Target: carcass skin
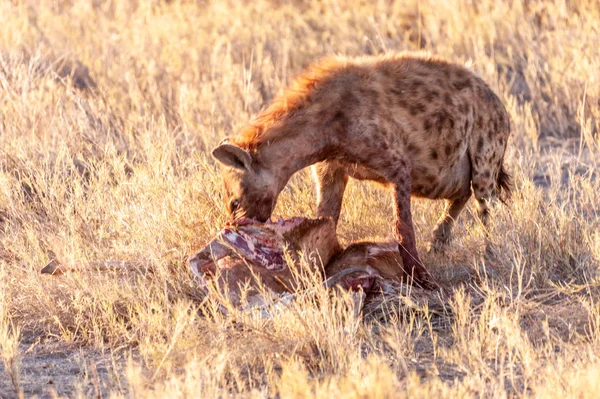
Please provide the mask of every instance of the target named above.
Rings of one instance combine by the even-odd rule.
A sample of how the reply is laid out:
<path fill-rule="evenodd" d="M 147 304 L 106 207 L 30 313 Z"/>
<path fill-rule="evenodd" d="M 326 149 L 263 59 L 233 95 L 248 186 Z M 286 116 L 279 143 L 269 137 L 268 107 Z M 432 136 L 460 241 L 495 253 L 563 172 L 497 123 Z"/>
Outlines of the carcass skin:
<path fill-rule="evenodd" d="M 383 289 L 386 281 L 407 282 L 411 280 L 403 264 L 401 255 L 397 250 L 397 244 L 393 242 L 378 243 L 372 242 L 361 242 L 352 244 L 332 258 L 326 267 L 327 286 L 338 285 L 345 289 L 355 290 L 360 289 L 365 293 L 379 292 Z M 404 275 L 400 276 L 397 270 L 404 270 Z"/>
<path fill-rule="evenodd" d="M 216 282 L 218 287 L 224 290 L 233 304 L 240 305 L 243 290 L 247 288 L 246 297 L 249 305 L 262 303 L 260 286 L 276 294 L 295 291 L 297 285 L 285 258 L 286 251 L 296 265 L 307 265 L 314 271 L 321 271 L 341 249 L 335 233 L 335 224 L 331 218 L 308 219 L 297 217 L 286 220 L 262 223 L 248 219 L 239 220 L 221 230 L 214 239 L 189 261 L 192 271 L 199 279 L 202 284 L 206 284 L 210 281 Z"/>
<path fill-rule="evenodd" d="M 352 244 L 332 259 L 326 268 L 326 276 L 333 276 L 344 270 L 351 268 L 361 267 L 366 270 L 371 269 L 377 272 L 378 277 L 388 280 L 395 280 L 400 281 L 397 270 L 404 270 L 403 280 L 409 277 L 403 266 L 402 258 L 397 251 L 397 244 L 393 242 L 380 243 L 368 242 L 360 242 Z"/>
<path fill-rule="evenodd" d="M 218 287 L 225 292 L 232 303 L 237 306 L 241 304 L 242 291 L 246 290 L 246 302 L 251 307 L 265 304 L 264 291 L 279 295 L 296 292 L 297 286 L 284 254 L 287 250 L 296 265 L 308 265 L 312 271 L 322 271 L 324 266 L 324 284 L 328 289 L 336 286 L 346 290 L 359 291 L 367 294 L 383 292 L 391 281 L 400 282 L 398 269 L 405 270 L 395 242 L 378 243 L 370 242 L 355 243 L 342 250 L 336 237 L 334 221 L 330 218 L 308 219 L 300 217 L 289 219 L 263 223 L 248 219 L 239 220 L 223 228 L 210 243 L 189 261 L 192 271 L 204 286 L 210 282 L 216 282 Z M 406 282 L 411 280 L 406 271 L 402 279 Z M 260 285 L 267 290 L 259 290 Z"/>

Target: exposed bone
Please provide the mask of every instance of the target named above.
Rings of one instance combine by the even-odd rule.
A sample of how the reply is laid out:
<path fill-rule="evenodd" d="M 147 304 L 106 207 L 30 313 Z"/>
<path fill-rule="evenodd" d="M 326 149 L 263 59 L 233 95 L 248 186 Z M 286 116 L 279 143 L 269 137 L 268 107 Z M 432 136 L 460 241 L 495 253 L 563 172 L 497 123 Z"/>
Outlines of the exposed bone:
<path fill-rule="evenodd" d="M 68 272 L 80 271 L 86 269 L 91 269 L 95 271 L 123 271 L 128 270 L 135 266 L 135 264 L 131 262 L 120 262 L 116 261 L 98 262 L 90 262 L 89 264 L 81 265 L 65 265 L 56 259 L 52 259 L 40 272 L 42 274 L 48 274 L 58 276 Z"/>

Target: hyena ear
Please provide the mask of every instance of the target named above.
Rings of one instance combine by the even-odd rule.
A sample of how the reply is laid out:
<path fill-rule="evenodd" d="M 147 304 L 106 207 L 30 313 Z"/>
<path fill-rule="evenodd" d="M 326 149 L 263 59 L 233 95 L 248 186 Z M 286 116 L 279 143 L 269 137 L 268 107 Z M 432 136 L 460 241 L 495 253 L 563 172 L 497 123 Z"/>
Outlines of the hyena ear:
<path fill-rule="evenodd" d="M 245 150 L 238 146 L 231 144 L 225 141 L 212 150 L 212 154 L 218 161 L 228 166 L 239 169 L 250 171 L 251 169 L 252 160 L 250 154 Z"/>

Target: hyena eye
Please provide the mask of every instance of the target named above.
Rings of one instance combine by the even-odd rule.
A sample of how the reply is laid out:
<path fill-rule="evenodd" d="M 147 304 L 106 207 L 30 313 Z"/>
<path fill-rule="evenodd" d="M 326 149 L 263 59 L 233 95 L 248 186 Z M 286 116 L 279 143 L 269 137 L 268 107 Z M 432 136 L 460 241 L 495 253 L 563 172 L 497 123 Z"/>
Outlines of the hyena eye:
<path fill-rule="evenodd" d="M 230 209 L 231 213 L 233 213 L 239 208 L 240 202 L 238 199 L 236 199 L 230 202 Z"/>

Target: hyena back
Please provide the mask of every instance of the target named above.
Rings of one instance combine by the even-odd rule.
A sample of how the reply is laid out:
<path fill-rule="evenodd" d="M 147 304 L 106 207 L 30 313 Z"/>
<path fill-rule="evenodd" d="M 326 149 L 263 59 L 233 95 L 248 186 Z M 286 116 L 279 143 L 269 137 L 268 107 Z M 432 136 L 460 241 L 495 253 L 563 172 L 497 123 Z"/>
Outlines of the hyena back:
<path fill-rule="evenodd" d="M 216 148 L 212 153 L 223 165 L 224 181 L 232 214 L 265 219 L 270 217 L 277 197 L 293 173 L 313 163 L 318 187 L 317 216 L 330 216 L 338 222 L 348 176 L 381 182 L 393 186 L 395 198 L 395 234 L 405 267 L 420 282 L 427 283 L 430 277 L 419 260 L 410 210 L 410 196 L 447 200 L 446 208 L 433 233 L 432 243 L 436 246 L 448 242 L 453 224 L 473 192 L 483 222 L 487 220 L 489 202 L 499 196 L 502 190 L 508 193 L 511 181 L 503 168 L 503 159 L 510 131 L 508 115 L 502 103 L 486 83 L 464 67 L 431 57 L 406 54 L 397 56 L 371 57 L 354 59 L 336 58 L 321 62 L 297 79 L 291 87 L 236 137 Z"/>

